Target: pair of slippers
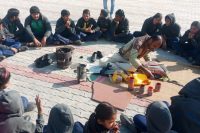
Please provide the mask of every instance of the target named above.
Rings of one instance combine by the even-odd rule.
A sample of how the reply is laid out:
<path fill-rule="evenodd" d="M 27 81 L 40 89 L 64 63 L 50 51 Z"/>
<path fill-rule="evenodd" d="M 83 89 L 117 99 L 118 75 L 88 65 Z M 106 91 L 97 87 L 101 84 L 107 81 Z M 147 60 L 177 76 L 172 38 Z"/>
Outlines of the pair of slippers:
<path fill-rule="evenodd" d="M 96 59 L 100 59 L 104 57 L 103 56 L 101 52 L 102 51 L 96 51 L 98 52 L 94 52 L 91 57 L 91 61 L 92 63 L 96 61 Z"/>

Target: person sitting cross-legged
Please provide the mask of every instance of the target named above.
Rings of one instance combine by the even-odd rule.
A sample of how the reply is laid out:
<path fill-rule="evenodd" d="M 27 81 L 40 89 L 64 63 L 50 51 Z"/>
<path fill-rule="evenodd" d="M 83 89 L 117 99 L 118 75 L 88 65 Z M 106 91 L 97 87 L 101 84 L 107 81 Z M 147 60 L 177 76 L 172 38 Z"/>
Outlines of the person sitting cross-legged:
<path fill-rule="evenodd" d="M 180 45 L 179 47 L 180 34 L 181 26 L 180 28 L 179 24 L 176 23 L 175 15 L 172 13 L 173 14 L 168 14 L 165 18 L 165 23 L 162 28 L 162 36 L 163 36 L 166 43 L 167 48 L 175 51 L 179 51 L 180 47 L 179 49 Z"/>
<path fill-rule="evenodd" d="M 25 28 L 27 32 L 27 42 L 32 42 L 34 43 L 29 43 L 28 47 L 29 46 L 33 46 L 37 47 L 44 46 L 48 44 L 52 44 L 54 43 L 53 40 L 52 29 L 49 20 L 45 16 L 41 14 L 40 9 L 36 6 L 32 6 L 30 9 L 30 14 L 25 20 Z"/>
<path fill-rule="evenodd" d="M 190 29 L 186 31 L 182 37 L 181 36 L 180 43 L 180 51 L 176 51 L 179 52 L 181 56 L 185 57 L 190 62 L 195 65 L 200 65 L 200 53 L 199 55 L 200 49 L 200 22 L 196 21 L 192 22 Z"/>
<path fill-rule="evenodd" d="M 161 35 L 162 31 L 161 33 L 162 27 L 162 14 L 160 13 L 156 13 L 155 15 L 146 19 L 143 24 L 141 31 L 135 31 L 133 35 L 134 37 L 138 37 L 146 35 L 146 34 L 150 36 Z"/>
<path fill-rule="evenodd" d="M 21 22 L 19 17 L 20 11 L 18 9 L 14 8 L 10 8 L 7 13 L 5 17 L 2 20 L 2 21 L 4 28 L 6 28 L 9 33 L 14 35 L 13 39 L 15 39 L 17 41 L 24 42 L 25 40 L 24 33 L 25 35 L 25 30 L 22 23 Z"/>
<path fill-rule="evenodd" d="M 115 42 L 124 43 L 128 43 L 133 37 L 134 36 L 130 33 L 129 28 L 129 22 L 127 18 L 126 19 L 125 14 L 123 10 L 122 9 L 118 9 L 120 10 L 117 10 L 115 14 L 115 18 L 112 21 L 110 29 L 110 39 Z"/>
<path fill-rule="evenodd" d="M 76 30 L 77 34 L 79 34 L 81 38 L 82 41 L 97 41 L 99 38 L 101 34 L 99 30 L 99 26 L 98 28 L 96 21 L 92 18 L 90 16 L 90 11 L 88 9 L 84 9 L 86 10 L 83 10 L 83 12 L 82 16 L 78 21 L 76 25 Z"/>
<path fill-rule="evenodd" d="M 56 24 L 55 35 L 61 43 L 67 44 L 71 43 L 76 45 L 80 45 L 83 43 L 80 41 L 80 37 L 77 35 L 76 34 L 75 25 L 74 21 L 70 18 L 70 12 L 67 10 L 63 9 L 61 12 L 61 17 L 57 20 Z"/>
<path fill-rule="evenodd" d="M 102 32 L 101 37 L 106 39 L 107 41 L 109 38 L 109 36 L 110 32 L 109 34 L 111 23 L 112 20 L 108 17 L 108 11 L 104 9 L 102 9 L 100 13 L 100 15 L 98 19 L 97 24 L 99 26 L 100 30 L 101 34 Z"/>
<path fill-rule="evenodd" d="M 24 46 L 22 46 L 22 45 L 18 40 L 17 42 L 14 38 L 13 40 L 14 36 L 14 35 L 9 33 L 9 31 L 7 31 L 7 30 L 3 25 L 3 23 L 1 19 L 0 20 L 0 58 L 1 58 L 0 60 L 4 59 L 6 57 L 12 56 L 18 52 L 20 52 L 28 50 L 28 47 Z"/>

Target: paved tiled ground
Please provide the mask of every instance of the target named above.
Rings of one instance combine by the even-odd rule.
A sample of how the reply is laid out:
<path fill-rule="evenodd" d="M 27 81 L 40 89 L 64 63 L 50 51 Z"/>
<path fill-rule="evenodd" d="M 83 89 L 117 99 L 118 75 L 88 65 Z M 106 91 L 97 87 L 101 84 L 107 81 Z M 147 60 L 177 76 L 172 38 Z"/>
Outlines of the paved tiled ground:
<path fill-rule="evenodd" d="M 7 59 L 0 63 L 0 66 L 4 66 L 12 72 L 12 77 L 11 81 L 12 85 L 8 88 L 19 91 L 23 95 L 27 96 L 29 99 L 34 100 L 35 95 L 38 94 L 42 97 L 44 108 L 45 119 L 47 123 L 47 121 L 49 112 L 51 107 L 57 103 L 64 103 L 68 104 L 71 108 L 74 115 L 75 120 L 79 120 L 85 122 L 95 107 L 98 103 L 91 100 L 91 96 L 92 96 L 90 87 L 86 84 L 76 85 L 77 86 L 70 85 L 74 83 L 73 79 L 77 76 L 76 75 L 71 68 L 65 70 L 57 69 L 56 64 L 40 69 L 36 69 L 33 65 L 33 60 L 45 53 L 49 53 L 53 52 L 55 48 L 49 47 L 48 48 L 44 48 L 37 50 L 31 50 L 23 53 L 19 53 L 14 56 Z M 84 47 L 77 47 L 74 53 L 73 60 L 75 62 L 79 62 L 88 63 L 87 59 L 91 53 L 90 48 L 94 50 L 96 46 L 92 45 L 88 48 Z M 135 105 L 136 100 L 126 109 L 126 113 L 130 116 L 137 112 L 143 113 L 144 111 L 143 105 Z M 34 118 L 37 112 L 29 114 Z M 84 59 L 79 59 L 80 55 L 84 55 Z M 103 50 L 104 45 L 100 46 Z M 117 48 L 113 48 L 113 53 L 115 50 Z M 111 52 L 105 52 L 105 55 Z"/>
<path fill-rule="evenodd" d="M 39 80 L 40 77 L 34 78 L 31 75 L 30 71 L 37 71 L 33 65 L 33 61 L 38 57 L 46 53 L 50 53 L 55 51 L 54 47 L 41 48 L 43 49 L 32 50 L 22 53 L 17 54 L 13 57 L 7 59 L 0 65 L 8 65 L 8 67 L 12 72 L 12 77 L 11 81 L 12 85 L 10 88 L 18 91 L 23 95 L 27 96 L 29 99 L 34 100 L 35 95 L 39 93 L 42 98 L 44 108 L 45 120 L 47 123 L 47 120 L 50 108 L 57 103 L 65 103 L 69 105 L 74 115 L 74 119 L 83 122 L 85 122 L 98 103 L 91 100 L 91 92 L 83 89 L 72 89 L 70 86 L 66 87 L 66 85 L 60 84 L 52 82 L 46 80 Z M 159 0 L 135 0 L 137 1 L 129 0 L 116 0 L 116 8 L 124 8 L 126 15 L 130 20 L 131 30 L 139 30 L 141 26 L 144 19 L 152 15 L 157 12 L 162 12 L 164 16 L 165 14 L 174 12 L 177 17 L 177 21 L 181 24 L 182 28 L 182 33 L 189 28 L 190 24 L 193 20 L 199 20 L 200 12 L 197 11 L 200 7 L 200 2 L 195 0 L 185 0 L 179 1 L 169 0 L 165 1 Z M 2 1 L 0 3 L 1 10 L 0 15 L 1 19 L 5 14 L 9 8 L 14 7 L 19 8 L 21 12 L 20 16 L 23 22 L 25 18 L 29 13 L 30 6 L 35 5 L 40 6 L 42 13 L 46 15 L 52 23 L 53 29 L 55 28 L 55 22 L 60 15 L 60 9 L 66 8 L 70 10 L 72 15 L 71 15 L 73 19 L 77 20 L 80 16 L 84 8 L 89 8 L 91 11 L 94 18 L 98 18 L 99 11 L 102 7 L 102 0 L 73 0 L 69 1 L 65 0 L 52 0 L 54 1 L 46 0 L 8 0 Z M 87 58 L 93 51 L 100 50 L 105 54 L 114 53 L 120 46 L 109 42 L 101 41 L 96 42 L 88 43 L 83 46 L 77 47 L 73 56 L 73 62 L 79 62 L 88 63 Z M 146 105 L 147 101 L 142 102 L 135 99 L 129 104 L 124 113 L 131 116 L 137 113 L 144 113 L 145 109 L 146 108 L 142 107 Z M 40 69 L 40 71 L 47 73 L 74 78 L 75 76 L 72 69 L 60 70 L 53 65 L 46 68 Z M 36 117 L 36 112 L 31 113 L 33 122 Z M 84 59 L 79 59 L 80 56 L 84 56 Z M 181 82 L 186 83 L 187 79 Z M 194 72 L 191 71 L 189 74 Z"/>

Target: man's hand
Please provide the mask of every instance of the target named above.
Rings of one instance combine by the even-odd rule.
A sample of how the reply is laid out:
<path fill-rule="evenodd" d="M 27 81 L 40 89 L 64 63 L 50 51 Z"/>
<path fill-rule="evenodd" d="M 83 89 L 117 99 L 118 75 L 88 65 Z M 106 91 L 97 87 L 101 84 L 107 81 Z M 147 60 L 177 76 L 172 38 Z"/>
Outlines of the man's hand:
<path fill-rule="evenodd" d="M 115 27 L 117 28 L 119 24 L 119 21 L 115 18 L 112 20 L 116 23 Z"/>
<path fill-rule="evenodd" d="M 19 52 L 18 51 L 16 48 L 11 48 L 11 50 L 15 53 Z"/>
<path fill-rule="evenodd" d="M 92 33 L 93 29 L 92 31 L 91 27 L 88 28 L 87 29 L 86 27 L 85 32 Z"/>
<path fill-rule="evenodd" d="M 45 46 L 46 44 L 46 42 L 47 38 L 45 37 L 43 37 L 41 41 L 42 46 Z"/>
<path fill-rule="evenodd" d="M 3 24 L 0 24 L 0 30 L 1 30 L 5 29 L 3 28 Z"/>
<path fill-rule="evenodd" d="M 90 33 L 95 33 L 95 30 L 90 30 Z"/>
<path fill-rule="evenodd" d="M 35 37 L 33 41 L 34 43 L 37 47 L 41 47 L 42 45 L 40 41 L 38 41 Z"/>
<path fill-rule="evenodd" d="M 147 75 L 148 78 L 153 79 L 154 79 L 154 76 L 150 70 L 146 69 L 146 72 L 143 74 Z"/>
<path fill-rule="evenodd" d="M 190 32 L 188 36 L 189 40 L 190 39 L 194 38 L 194 34 L 193 34 Z"/>
<path fill-rule="evenodd" d="M 38 112 L 38 114 L 42 114 L 43 112 L 43 110 L 40 97 L 39 98 L 39 94 L 38 96 L 37 94 L 35 99 Z"/>
<path fill-rule="evenodd" d="M 112 19 L 118 24 L 119 24 L 119 22 L 116 18 Z"/>
<path fill-rule="evenodd" d="M 117 124 L 115 124 L 112 129 L 112 133 L 119 133 L 119 125 Z"/>
<path fill-rule="evenodd" d="M 84 32 L 89 32 L 89 28 L 85 28 L 87 29 L 84 29 Z"/>
<path fill-rule="evenodd" d="M 154 79 L 154 76 L 151 72 L 151 71 L 146 68 L 142 66 L 141 66 L 139 67 L 138 68 L 138 72 L 140 72 L 146 75 L 148 78 L 153 79 Z"/>
<path fill-rule="evenodd" d="M 66 28 L 70 29 L 68 28 L 70 28 L 70 24 L 71 24 L 69 20 L 65 23 Z"/>

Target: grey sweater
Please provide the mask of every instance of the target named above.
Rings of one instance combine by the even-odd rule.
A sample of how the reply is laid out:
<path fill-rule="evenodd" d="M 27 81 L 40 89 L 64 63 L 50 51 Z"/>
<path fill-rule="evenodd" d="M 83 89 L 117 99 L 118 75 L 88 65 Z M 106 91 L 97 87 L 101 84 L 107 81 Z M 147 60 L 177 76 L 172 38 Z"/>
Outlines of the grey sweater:
<path fill-rule="evenodd" d="M 38 19 L 42 20 L 43 24 L 43 28 L 44 26 L 43 30 L 44 36 L 48 38 L 52 33 L 52 29 L 49 21 L 44 15 L 40 14 L 40 18 Z M 28 16 L 25 20 L 25 25 L 24 23 L 25 27 L 25 28 L 27 32 L 31 37 L 33 40 L 35 38 L 35 34 L 33 30 L 31 25 L 32 21 L 34 21 L 32 17 L 30 16 L 32 15 Z"/>

